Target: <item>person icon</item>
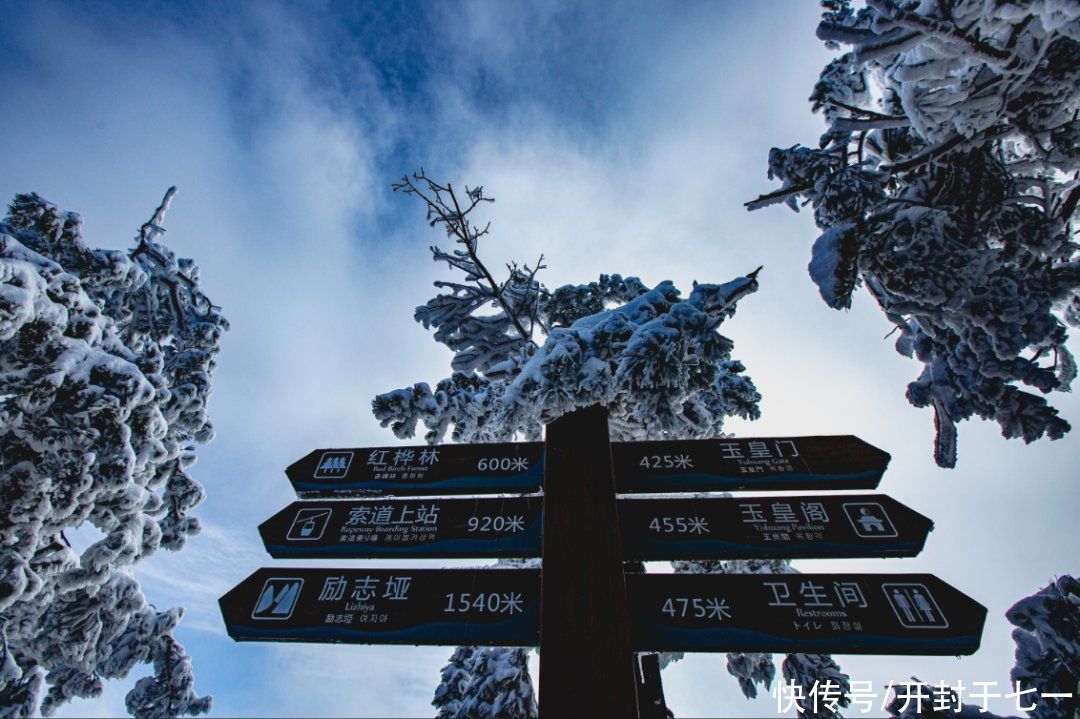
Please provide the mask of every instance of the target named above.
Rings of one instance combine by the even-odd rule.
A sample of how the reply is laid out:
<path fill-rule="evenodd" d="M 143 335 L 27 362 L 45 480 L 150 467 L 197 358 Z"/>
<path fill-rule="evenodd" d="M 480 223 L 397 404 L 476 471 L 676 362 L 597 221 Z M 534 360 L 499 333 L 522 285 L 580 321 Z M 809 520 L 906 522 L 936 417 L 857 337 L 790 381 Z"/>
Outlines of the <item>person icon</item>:
<path fill-rule="evenodd" d="M 904 593 L 898 588 L 893 588 L 893 605 L 901 612 L 908 623 L 915 623 L 916 619 L 910 603 Z"/>
<path fill-rule="evenodd" d="M 922 615 L 926 617 L 927 624 L 935 624 L 940 621 L 935 612 L 920 590 L 916 588 L 912 593 L 913 600 L 916 608 Z"/>
<path fill-rule="evenodd" d="M 859 517 L 857 521 L 862 525 L 862 529 L 865 534 L 884 533 L 885 529 L 882 519 L 873 515 L 868 507 L 863 507 L 859 509 Z"/>

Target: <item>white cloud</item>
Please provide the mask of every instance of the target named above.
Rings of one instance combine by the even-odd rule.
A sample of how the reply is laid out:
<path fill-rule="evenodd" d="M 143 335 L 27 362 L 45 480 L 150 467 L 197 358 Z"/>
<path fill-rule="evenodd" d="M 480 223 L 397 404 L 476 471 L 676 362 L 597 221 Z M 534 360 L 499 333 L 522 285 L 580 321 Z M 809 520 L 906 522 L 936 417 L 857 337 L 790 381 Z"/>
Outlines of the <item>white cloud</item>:
<path fill-rule="evenodd" d="M 227 713 L 421 715 L 449 649 L 234 644 L 222 638 L 215 597 L 269 560 L 259 546 L 255 526 L 293 498 L 282 469 L 315 447 L 391 442 L 370 416 L 368 404 L 374 393 L 447 375 L 449 358 L 410 317 L 439 274 L 426 255 L 425 245 L 443 238 L 423 225 L 420 206 L 387 190 L 406 158 L 421 158 L 433 175 L 484 185 L 498 200 L 489 210 L 494 229 L 483 250 L 493 263 L 548 257 L 547 284 L 590 281 L 603 271 L 639 275 L 646 281 L 724 281 L 764 263 L 762 288 L 724 328 L 764 395 L 762 421 L 731 424 L 739 434 L 859 433 L 895 455 L 882 488 L 938 522 L 921 558 L 899 562 L 803 562 L 804 570 L 933 571 L 990 607 L 984 650 L 968 659 L 841 658 L 856 678 L 1006 681 L 1012 653 L 1003 609 L 1069 567 L 1080 532 L 1071 518 L 1074 439 L 1025 447 L 999 438 L 993 426 L 969 423 L 961 428 L 960 469 L 939 471 L 930 460 L 931 418 L 906 404 L 902 388 L 918 368 L 879 339 L 890 328 L 864 295 L 843 315 L 825 308 L 805 272 L 813 223 L 780 207 L 746 214 L 742 202 L 769 188 L 764 169 L 768 147 L 815 141 L 820 126 L 804 99 L 828 55 L 813 37 L 814 6 L 687 5 L 681 12 L 641 5 L 606 18 L 493 4 L 437 7 L 445 32 L 430 40 L 432 57 L 449 58 L 416 82 L 430 116 L 404 115 L 397 96 L 382 89 L 368 46 L 393 42 L 362 26 L 350 46 L 331 13 L 262 3 L 154 23 L 47 5 L 21 11 L 10 32 L 20 45 L 2 54 L 6 130 L 0 137 L 0 196 L 33 189 L 85 216 L 89 242 L 123 247 L 170 183 L 181 187 L 167 222 L 167 242 L 202 262 L 204 287 L 232 320 L 211 405 L 219 438 L 203 450 L 194 474 L 207 486 L 206 532 L 180 554 L 155 556 L 137 571 L 154 602 L 188 605 L 182 639 L 194 656 L 197 675 Z M 667 695 L 678 716 L 776 712 L 767 699 L 745 704 L 719 655 L 687 658 L 665 671 Z M 119 706 L 112 686 L 103 700 L 75 705 L 82 714 Z M 1066 415 L 1077 416 L 1078 400 L 1058 400 Z M 570 73 L 561 86 L 551 67 Z M 592 32 L 593 47 L 573 44 Z"/>

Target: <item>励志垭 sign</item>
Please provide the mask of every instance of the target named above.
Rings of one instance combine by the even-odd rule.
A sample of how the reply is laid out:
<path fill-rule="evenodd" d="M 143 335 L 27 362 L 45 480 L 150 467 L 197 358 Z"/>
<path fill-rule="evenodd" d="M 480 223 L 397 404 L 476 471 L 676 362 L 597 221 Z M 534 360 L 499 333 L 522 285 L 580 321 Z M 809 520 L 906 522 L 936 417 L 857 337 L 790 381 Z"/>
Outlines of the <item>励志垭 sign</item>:
<path fill-rule="evenodd" d="M 261 568 L 219 599 L 228 634 L 237 641 L 337 642 L 367 644 L 536 646 L 539 640 L 540 575 L 538 570 L 498 569 L 355 569 Z"/>

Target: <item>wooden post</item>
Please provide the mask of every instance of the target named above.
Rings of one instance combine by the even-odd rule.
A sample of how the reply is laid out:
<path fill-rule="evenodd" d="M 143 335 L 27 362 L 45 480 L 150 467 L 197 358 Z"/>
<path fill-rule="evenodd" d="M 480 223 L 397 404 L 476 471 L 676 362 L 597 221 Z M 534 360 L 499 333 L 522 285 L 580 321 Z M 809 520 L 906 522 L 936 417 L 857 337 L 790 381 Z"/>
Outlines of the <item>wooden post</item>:
<path fill-rule="evenodd" d="M 644 653 L 637 656 L 638 661 L 636 665 L 637 673 L 636 679 L 638 692 L 637 699 L 639 715 L 639 719 L 668 719 L 672 716 L 667 707 L 663 691 L 659 662 L 659 655 L 655 653 Z"/>
<path fill-rule="evenodd" d="M 629 616 L 611 458 L 606 409 L 594 405 L 568 414 L 547 425 L 545 449 L 539 693 L 539 714 L 545 719 L 593 719 L 600 717 L 631 719 L 637 716 L 634 667 L 629 634 Z"/>

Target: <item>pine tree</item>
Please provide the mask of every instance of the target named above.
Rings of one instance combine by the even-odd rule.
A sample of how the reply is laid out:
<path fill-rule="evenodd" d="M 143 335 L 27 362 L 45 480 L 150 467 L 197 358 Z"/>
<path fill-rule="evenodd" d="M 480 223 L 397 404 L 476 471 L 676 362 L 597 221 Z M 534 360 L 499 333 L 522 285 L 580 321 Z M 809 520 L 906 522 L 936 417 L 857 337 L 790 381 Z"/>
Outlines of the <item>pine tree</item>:
<path fill-rule="evenodd" d="M 471 680 L 470 667 L 471 657 L 480 649 L 477 647 L 462 646 L 457 647 L 441 671 L 441 681 L 435 692 L 432 704 L 438 711 L 437 719 L 453 719 L 461 715 L 462 709 L 462 703 Z"/>
<path fill-rule="evenodd" d="M 523 648 L 490 647 L 475 649 L 468 658 L 468 669 L 469 681 L 463 690 L 458 712 L 449 716 L 464 719 L 536 719 L 538 712 L 527 667 L 528 650 Z"/>
<path fill-rule="evenodd" d="M 170 635 L 182 612 L 150 608 L 130 568 L 161 547 L 177 551 L 200 526 L 189 511 L 203 500 L 203 489 L 187 472 L 195 459 L 194 446 L 213 438 L 206 405 L 225 319 L 200 290 L 198 267 L 160 243 L 163 217 L 176 191 L 171 187 L 150 220 L 140 228 L 136 247 L 129 252 L 89 248 L 81 239 L 81 218 L 32 194 L 16 196 L 0 229 L 0 581 L 0 609 L 4 636 L 0 683 L 0 712 L 8 715 L 49 714 L 70 698 L 98 696 L 106 679 L 126 677 L 136 663 L 151 662 L 169 700 L 157 710 L 145 680 L 129 695 L 129 706 L 139 714 L 207 712 L 210 701 L 193 695 L 190 663 Z M 78 555 L 64 532 L 88 524 L 104 535 Z"/>
<path fill-rule="evenodd" d="M 809 272 L 826 303 L 835 309 L 849 308 L 854 290 L 863 285 L 898 331 L 896 350 L 925 364 L 920 377 L 908 385 L 907 398 L 916 407 L 933 407 L 936 427 L 935 458 L 940 466 L 955 466 L 957 422 L 976 416 L 997 421 L 1006 438 L 1061 438 L 1070 426 L 1041 395 L 1069 390 L 1077 368 L 1066 346 L 1066 324 L 1080 325 L 1080 268 L 1075 221 L 1080 190 L 1080 7 L 1073 1 L 1002 5 L 994 0 L 943 0 L 923 3 L 871 0 L 856 12 L 848 0 L 823 0 L 824 12 L 817 33 L 830 49 L 852 48 L 825 66 L 809 100 L 829 124 L 817 147 L 773 148 L 769 154 L 769 176 L 783 181 L 783 187 L 746 204 L 752 210 L 781 202 L 796 210 L 809 202 L 821 234 L 812 247 Z"/>
<path fill-rule="evenodd" d="M 477 442 L 540 438 L 544 423 L 572 409 L 600 403 L 608 407 L 613 439 L 717 436 L 727 416 L 757 417 L 759 395 L 739 362 L 730 359 L 733 343 L 715 330 L 734 313 L 739 299 L 757 290 L 756 272 L 722 285 L 696 284 L 686 299 L 669 280 L 649 289 L 639 279 L 610 275 L 585 285 L 568 285 L 549 292 L 535 277 L 544 266 L 542 256 L 534 266 L 511 264 L 507 278 L 498 282 L 477 255 L 479 242 L 490 231 L 490 224 L 479 230 L 470 221 L 474 210 L 493 199 L 484 196 L 482 187 L 467 189 L 465 203 L 452 190 L 429 179 L 421 172 L 396 184 L 395 189 L 423 199 L 431 226 L 442 227 L 458 247 L 448 253 L 433 245 L 432 258 L 465 275 L 461 282 L 439 281 L 435 286 L 447 290 L 415 310 L 414 319 L 434 331 L 434 338 L 453 350 L 452 375 L 431 388 L 426 382 L 383 394 L 373 400 L 373 413 L 400 438 L 414 437 L 420 423 L 427 427 L 426 440 L 439 443 L 449 430 L 455 442 Z"/>
<path fill-rule="evenodd" d="M 1016 663 L 1010 674 L 1011 680 L 1026 689 L 1033 688 L 1037 690 L 1039 697 L 1035 710 L 1028 713 L 1034 719 L 1072 719 L 1080 714 L 1080 583 L 1075 577 L 1065 575 L 1032 595 L 1018 602 L 1006 612 L 1006 618 L 1015 626 L 1012 635 L 1016 645 Z M 1057 698 L 1042 698 L 1045 693 L 1058 694 Z"/>
<path fill-rule="evenodd" d="M 210 697 L 197 697 L 194 692 L 190 658 L 185 653 L 183 647 L 166 634 L 162 641 L 162 649 L 153 657 L 154 676 L 141 678 L 126 699 L 126 708 L 132 716 L 164 719 L 185 715 L 196 715 L 208 712 L 210 708 Z"/>
<path fill-rule="evenodd" d="M 840 716 L 839 710 L 850 704 L 850 685 L 848 676 L 841 671 L 838 664 L 827 654 L 789 654 L 783 662 L 782 669 L 784 680 L 787 686 L 798 687 L 804 698 L 798 705 L 798 716 L 802 719 L 834 719 Z"/>
<path fill-rule="evenodd" d="M 510 263 L 507 276 L 499 282 L 479 258 L 479 241 L 489 233 L 490 225 L 479 228 L 471 222 L 476 209 L 493 201 L 481 188 L 465 189 L 464 202 L 451 187 L 431 181 L 422 171 L 395 184 L 395 189 L 419 198 L 427 205 L 429 225 L 443 228 L 456 247 L 449 252 L 432 246 L 433 259 L 464 275 L 462 280 L 435 283 L 443 292 L 416 310 L 414 317 L 454 352 L 451 375 L 432 388 L 426 382 L 382 394 L 373 400 L 373 413 L 400 438 L 413 437 L 423 423 L 428 443 L 438 443 L 449 434 L 457 442 L 491 442 L 541 438 L 543 424 L 578 407 L 600 404 L 607 406 L 612 440 L 722 437 L 724 419 L 733 415 L 756 420 L 760 397 L 740 362 L 731 359 L 732 341 L 717 332 L 722 321 L 734 314 L 738 301 L 757 290 L 757 271 L 722 285 L 695 284 L 686 299 L 669 280 L 650 288 L 637 278 L 603 274 L 597 281 L 548 290 L 536 277 L 544 267 L 542 257 L 533 266 Z M 500 706 L 527 706 L 533 694 L 526 663 L 509 649 L 458 648 L 445 669 L 434 703 L 443 717 L 467 718 L 465 707 L 494 707 L 493 696 L 524 698 Z M 747 696 L 755 696 L 758 683 L 768 684 L 776 673 L 770 654 L 732 654 L 728 664 Z M 676 563 L 676 571 L 793 572 L 786 560 Z M 799 667 L 820 666 L 823 680 L 837 677 L 831 666 L 803 663 Z M 489 700 L 472 704 L 475 692 L 483 692 Z M 667 654 L 661 660 L 666 664 L 681 655 Z M 503 678 L 495 680 L 492 667 L 498 666 Z M 467 674 L 470 680 L 462 694 L 462 677 Z"/>

